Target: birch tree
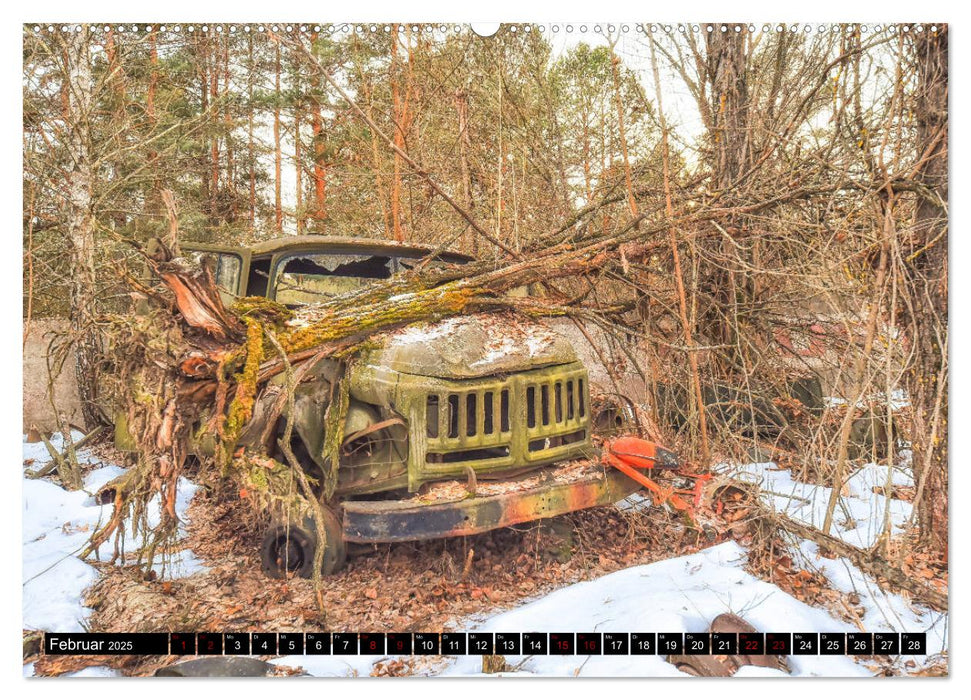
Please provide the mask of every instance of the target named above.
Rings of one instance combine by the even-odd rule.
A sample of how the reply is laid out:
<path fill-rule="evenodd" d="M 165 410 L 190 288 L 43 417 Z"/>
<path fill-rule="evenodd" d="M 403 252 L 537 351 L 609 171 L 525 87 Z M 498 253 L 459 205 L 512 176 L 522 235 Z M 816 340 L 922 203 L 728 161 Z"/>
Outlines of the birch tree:
<path fill-rule="evenodd" d="M 66 88 L 66 99 L 64 116 L 67 152 L 65 202 L 66 227 L 70 248 L 71 279 L 70 290 L 71 327 L 76 346 L 76 374 L 84 421 L 90 428 L 103 421 L 97 403 L 97 363 L 101 347 L 94 324 L 96 289 L 95 254 L 95 225 L 92 193 L 93 173 L 91 133 L 90 123 L 93 91 L 89 30 L 85 24 L 62 36 L 64 77 Z"/>

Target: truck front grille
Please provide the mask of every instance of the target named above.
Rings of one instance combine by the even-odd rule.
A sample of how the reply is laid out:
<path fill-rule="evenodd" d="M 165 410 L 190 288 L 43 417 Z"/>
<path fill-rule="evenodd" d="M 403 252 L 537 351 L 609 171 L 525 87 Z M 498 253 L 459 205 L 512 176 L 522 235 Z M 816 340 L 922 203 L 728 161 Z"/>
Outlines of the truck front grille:
<path fill-rule="evenodd" d="M 424 407 L 425 463 L 429 465 L 453 465 L 470 462 L 490 467 L 506 467 L 553 461 L 570 452 L 570 447 L 587 442 L 589 434 L 589 402 L 586 370 L 574 365 L 561 369 L 555 368 L 513 375 L 505 378 L 455 383 L 454 387 L 427 394 Z"/>
<path fill-rule="evenodd" d="M 576 380 L 556 381 L 527 386 L 526 393 L 527 419 L 527 428 L 534 429 L 539 425 L 546 426 L 564 424 L 574 420 L 578 416 L 583 419 L 586 413 L 586 400 L 584 394 L 584 380 L 579 378 Z"/>
<path fill-rule="evenodd" d="M 426 402 L 426 436 L 431 439 L 457 439 L 461 437 L 489 436 L 498 433 L 508 433 L 510 429 L 510 390 L 507 388 L 499 390 L 485 390 L 428 395 Z"/>

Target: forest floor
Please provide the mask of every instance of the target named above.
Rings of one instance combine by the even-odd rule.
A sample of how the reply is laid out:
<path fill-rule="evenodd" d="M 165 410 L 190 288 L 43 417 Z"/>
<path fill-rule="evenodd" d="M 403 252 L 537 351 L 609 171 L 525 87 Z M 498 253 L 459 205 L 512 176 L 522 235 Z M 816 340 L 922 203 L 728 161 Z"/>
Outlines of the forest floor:
<path fill-rule="evenodd" d="M 542 523 L 450 540 L 355 547 L 344 570 L 326 580 L 321 617 L 310 580 L 270 580 L 260 570 L 258 528 L 238 517 L 238 504 L 216 499 L 187 480 L 180 487 L 178 511 L 186 525 L 181 550 L 172 552 L 147 576 L 133 566 L 81 561 L 76 554 L 112 507 L 98 505 L 91 494 L 123 470 L 109 450 L 85 450 L 79 455 L 86 464 L 85 491 L 69 493 L 48 479 L 24 479 L 24 629 L 63 631 L 423 631 L 703 631 L 717 614 L 734 611 L 763 631 L 776 631 L 781 619 L 791 631 L 927 631 L 929 657 L 789 657 L 787 672 L 744 666 L 736 675 L 878 676 L 947 674 L 947 616 L 911 602 L 906 596 L 885 592 L 846 559 L 825 557 L 811 541 L 791 541 L 782 560 L 754 556 L 752 536 L 725 517 L 711 516 L 707 538 L 663 509 L 649 508 L 637 496 L 613 507 L 580 512 Z M 874 464 L 862 466 L 844 491 L 835 534 L 857 546 L 872 544 L 887 511 L 898 535 L 909 516 L 909 466 L 906 459 L 892 469 Z M 473 675 L 481 672 L 482 657 L 292 656 L 269 659 L 283 675 Z M 508 673 L 563 676 L 661 676 L 681 673 L 663 657 L 509 656 Z M 789 470 L 767 463 L 727 467 L 760 482 L 770 506 L 813 525 L 829 489 L 797 481 Z M 25 659 L 24 675 L 148 675 L 178 659 L 171 657 L 51 657 L 34 655 Z M 24 443 L 25 468 L 37 469 L 47 457 L 43 446 Z M 125 548 L 133 552 L 139 541 L 129 533 Z M 893 496 L 882 496 L 889 482 Z"/>

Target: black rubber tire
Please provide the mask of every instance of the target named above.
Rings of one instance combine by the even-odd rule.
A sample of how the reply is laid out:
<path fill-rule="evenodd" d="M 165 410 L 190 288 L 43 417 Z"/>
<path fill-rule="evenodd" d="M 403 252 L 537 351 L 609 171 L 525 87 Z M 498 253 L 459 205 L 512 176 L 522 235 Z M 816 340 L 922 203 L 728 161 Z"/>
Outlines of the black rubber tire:
<path fill-rule="evenodd" d="M 294 574 L 304 578 L 310 578 L 312 574 L 314 554 L 319 542 L 313 517 L 306 517 L 302 523 L 274 523 L 268 529 L 263 539 L 261 550 L 262 568 L 267 575 L 273 578 L 282 578 Z M 321 571 L 322 575 L 331 575 L 340 570 L 346 560 L 346 546 L 343 538 L 340 520 L 332 510 L 324 508 L 324 523 L 326 534 L 326 544 Z"/>
<path fill-rule="evenodd" d="M 347 548 L 343 536 L 343 528 L 340 516 L 335 512 L 325 506 L 323 510 L 324 520 L 327 538 L 327 548 L 324 555 L 322 566 L 322 575 L 331 575 L 340 571 L 346 562 L 347 556 Z"/>

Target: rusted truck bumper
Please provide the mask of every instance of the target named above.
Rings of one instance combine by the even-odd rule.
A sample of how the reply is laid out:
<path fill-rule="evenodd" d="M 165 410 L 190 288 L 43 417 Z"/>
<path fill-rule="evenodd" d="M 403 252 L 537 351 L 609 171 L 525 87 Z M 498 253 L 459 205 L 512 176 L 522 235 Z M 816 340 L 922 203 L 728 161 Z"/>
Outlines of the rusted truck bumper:
<path fill-rule="evenodd" d="M 537 484 L 492 495 L 471 496 L 447 501 L 424 501 L 416 498 L 394 501 L 349 501 L 344 503 L 343 528 L 346 541 L 367 543 L 423 540 L 474 534 L 593 507 L 615 503 L 639 489 L 637 483 L 615 469 L 604 472 L 602 468 L 570 479 L 542 478 Z"/>

